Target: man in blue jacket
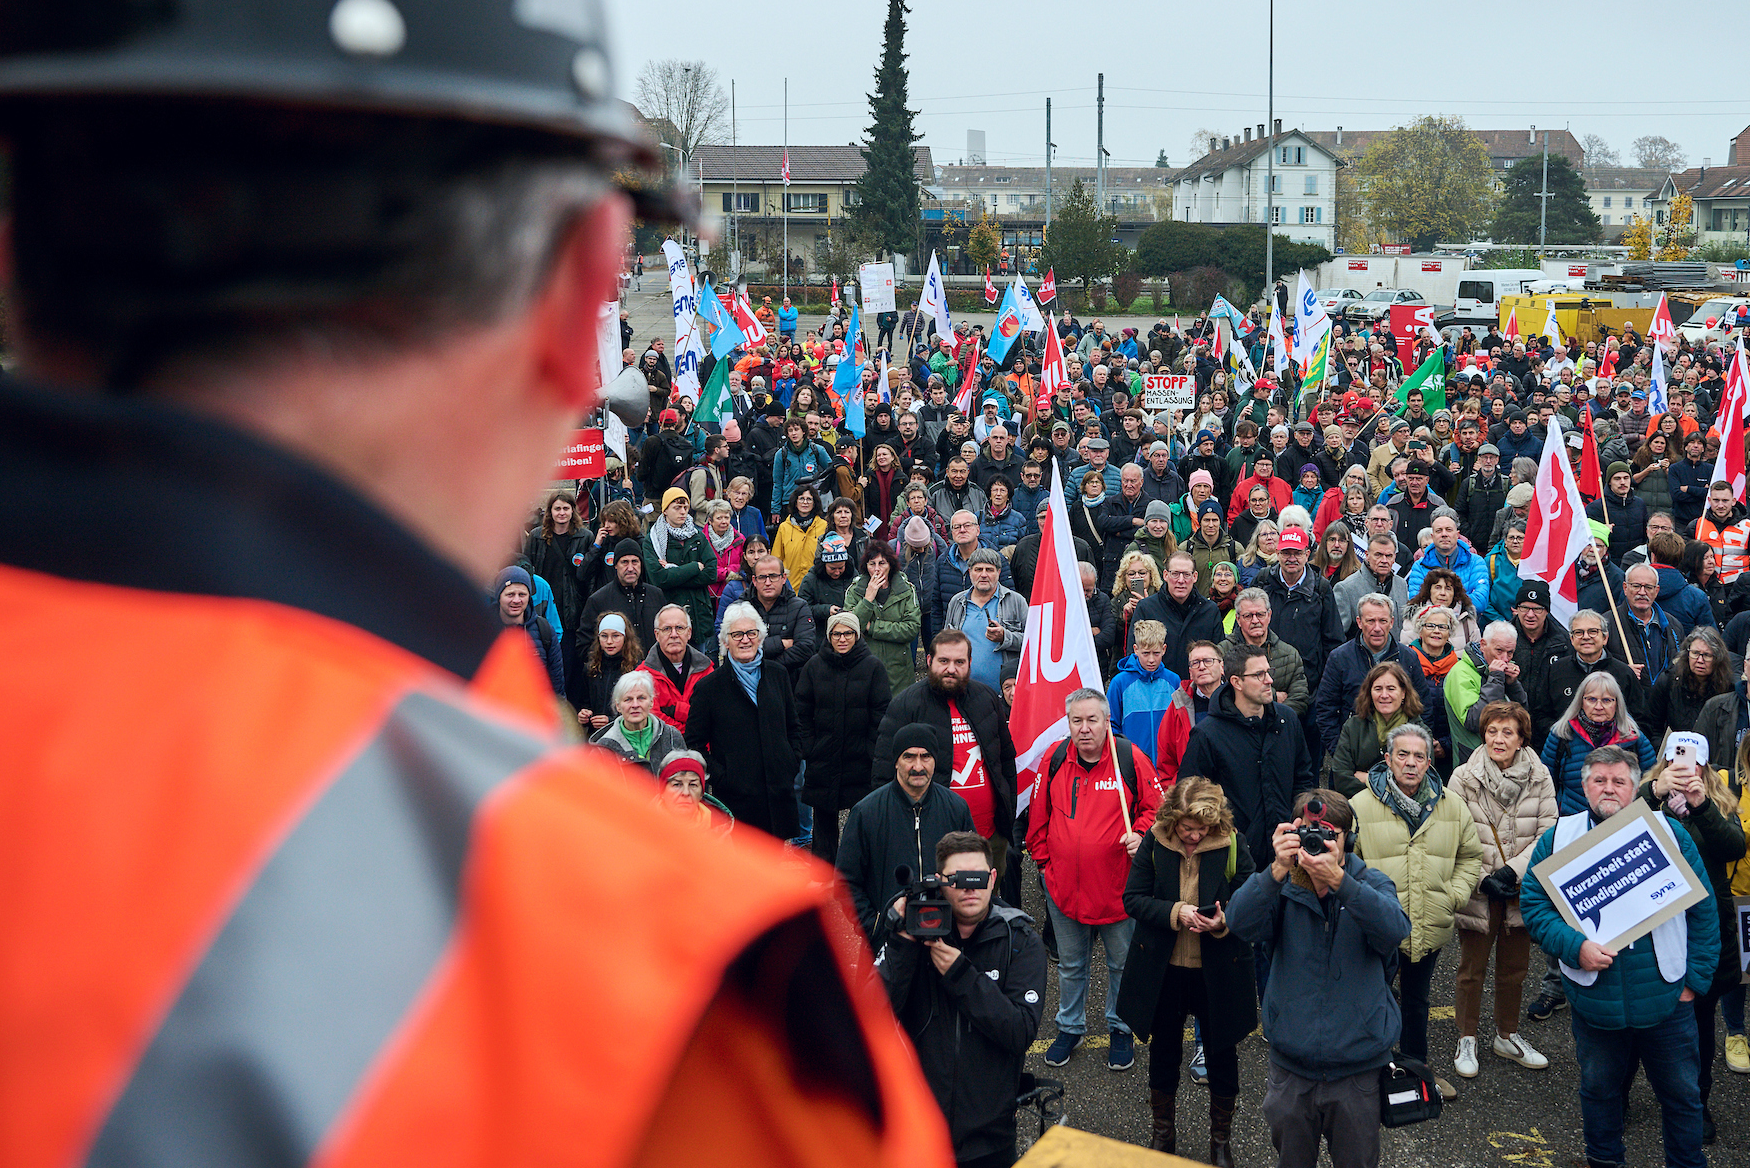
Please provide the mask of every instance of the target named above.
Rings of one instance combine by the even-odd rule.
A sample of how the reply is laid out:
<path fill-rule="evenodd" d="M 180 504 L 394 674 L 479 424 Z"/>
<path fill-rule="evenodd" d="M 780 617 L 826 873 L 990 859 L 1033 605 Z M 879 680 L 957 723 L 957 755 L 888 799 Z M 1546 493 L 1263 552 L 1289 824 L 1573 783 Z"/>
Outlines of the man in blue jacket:
<path fill-rule="evenodd" d="M 1691 1003 L 1712 986 L 1721 946 L 1718 909 L 1712 895 L 1620 951 L 1608 949 L 1567 924 L 1538 880 L 1528 877 L 1521 886 L 1521 910 L 1531 939 L 1559 959 L 1572 1014 L 1586 1156 L 1593 1166 L 1624 1164 L 1624 1089 L 1638 1061 L 1645 1069 L 1662 1111 L 1666 1164 L 1683 1168 L 1702 1168 L 1703 1110 L 1699 1085 L 1700 1063 L 1697 1020 Z M 1633 802 L 1642 772 L 1637 756 L 1614 745 L 1591 751 L 1581 768 L 1586 810 L 1561 818 L 1535 845 L 1528 863 L 1532 868 Z M 1699 883 L 1711 893 L 1703 862 L 1687 830 L 1678 827 L 1670 832 Z"/>
<path fill-rule="evenodd" d="M 1233 931 L 1268 954 L 1270 966 L 1285 975 L 1268 977 L 1264 990 L 1264 1031 L 1271 1063 L 1263 1109 L 1282 1168 L 1315 1168 L 1323 1135 L 1336 1165 L 1378 1165 L 1380 1154 L 1379 1069 L 1389 1061 L 1402 1019 L 1390 986 L 1399 946 L 1409 935 L 1410 923 L 1391 880 L 1350 854 L 1355 819 L 1348 800 L 1332 790 L 1303 791 L 1294 804 L 1295 821 L 1278 825 L 1271 839 L 1275 855 L 1269 867 L 1253 875 L 1228 905 L 1228 922 Z M 1321 849 L 1307 851 L 1296 829 L 1316 824 L 1324 828 Z"/>
<path fill-rule="evenodd" d="M 1406 583 L 1406 591 L 1413 599 L 1419 592 L 1424 578 L 1433 568 L 1447 568 L 1459 577 L 1474 608 L 1480 611 L 1489 606 L 1491 584 L 1485 558 L 1461 539 L 1458 513 L 1449 507 L 1436 508 L 1430 519 L 1431 543 L 1412 563 Z"/>

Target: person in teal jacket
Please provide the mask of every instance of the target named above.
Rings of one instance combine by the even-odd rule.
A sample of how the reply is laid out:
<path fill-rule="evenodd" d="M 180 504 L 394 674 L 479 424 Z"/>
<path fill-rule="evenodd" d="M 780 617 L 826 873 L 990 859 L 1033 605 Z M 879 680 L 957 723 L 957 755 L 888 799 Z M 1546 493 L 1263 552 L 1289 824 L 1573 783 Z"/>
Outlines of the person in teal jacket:
<path fill-rule="evenodd" d="M 1662 1110 L 1666 1165 L 1703 1168 L 1699 1040 L 1693 1000 L 1707 993 L 1714 981 L 1721 942 L 1719 917 L 1701 856 L 1688 831 L 1677 826 L 1670 832 L 1692 872 L 1711 894 L 1647 936 L 1618 950 L 1609 950 L 1565 922 L 1539 880 L 1531 876 L 1520 884 L 1520 908 L 1531 939 L 1559 959 L 1572 1015 L 1586 1157 L 1594 1165 L 1623 1165 L 1624 1090 L 1638 1062 L 1644 1069 Z M 1559 848 L 1633 803 L 1642 771 L 1638 757 L 1618 746 L 1605 746 L 1586 756 L 1583 773 L 1584 809 L 1561 820 L 1539 839 L 1528 862 L 1532 870 Z"/>
<path fill-rule="evenodd" d="M 1518 574 L 1518 562 L 1524 552 L 1525 524 L 1522 520 L 1514 519 L 1509 521 L 1508 530 L 1483 559 L 1491 581 L 1486 605 L 1479 605 L 1478 620 L 1486 624 L 1497 620 L 1511 620 L 1519 588 L 1525 582 Z"/>
<path fill-rule="evenodd" d="M 1166 628 L 1160 621 L 1142 620 L 1134 625 L 1134 652 L 1118 662 L 1116 675 L 1108 688 L 1107 698 L 1115 731 L 1137 745 L 1149 758 L 1151 765 L 1156 761 L 1159 727 L 1182 679 L 1164 665 Z"/>

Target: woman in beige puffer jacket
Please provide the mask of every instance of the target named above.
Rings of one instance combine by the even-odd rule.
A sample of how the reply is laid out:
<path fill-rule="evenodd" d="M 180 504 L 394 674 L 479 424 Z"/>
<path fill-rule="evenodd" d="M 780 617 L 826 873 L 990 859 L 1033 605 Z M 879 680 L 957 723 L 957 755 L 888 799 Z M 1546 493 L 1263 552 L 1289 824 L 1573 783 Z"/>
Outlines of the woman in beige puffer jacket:
<path fill-rule="evenodd" d="M 1530 747 L 1531 723 L 1527 711 L 1516 703 L 1500 702 L 1487 705 L 1479 716 L 1482 744 L 1466 763 L 1453 770 L 1448 790 L 1467 804 L 1474 818 L 1483 855 L 1484 882 L 1457 915 L 1461 948 L 1454 1009 L 1461 1039 L 1454 1066 L 1466 1078 L 1476 1073 L 1475 1052 L 1483 984 L 1492 948 L 1495 952 L 1494 1014 L 1497 1034 L 1492 1045 L 1497 1055 L 1538 1070 L 1548 1062 L 1515 1032 L 1532 945 L 1520 912 L 1518 896 L 1488 895 L 1490 890 L 1500 893 L 1526 879 L 1531 852 L 1541 835 L 1555 825 L 1560 813 L 1550 771 Z M 1488 878 L 1501 868 L 1511 869 L 1513 877 Z"/>

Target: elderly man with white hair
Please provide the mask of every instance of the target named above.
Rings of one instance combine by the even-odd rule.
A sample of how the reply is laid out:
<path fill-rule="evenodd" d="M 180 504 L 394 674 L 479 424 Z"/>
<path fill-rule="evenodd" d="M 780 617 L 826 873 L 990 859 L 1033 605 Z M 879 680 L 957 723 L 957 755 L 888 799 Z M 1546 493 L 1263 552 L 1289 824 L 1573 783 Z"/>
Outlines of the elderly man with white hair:
<path fill-rule="evenodd" d="M 1484 628 L 1480 642 L 1469 646 L 1447 675 L 1444 690 L 1448 727 L 1451 732 L 1455 764 L 1463 764 L 1481 744 L 1480 712 L 1491 702 L 1506 700 L 1528 705 L 1528 696 L 1520 679 L 1521 667 L 1513 660 L 1518 641 L 1518 631 L 1510 621 L 1494 621 Z"/>
<path fill-rule="evenodd" d="M 800 729 L 789 673 L 777 662 L 767 660 L 762 650 L 767 631 L 757 608 L 745 601 L 729 605 L 722 624 L 720 666 L 696 685 L 685 728 L 686 746 L 706 756 L 712 793 L 726 805 L 737 821 L 789 841 L 798 841 L 800 828 L 797 793 L 802 763 L 796 750 Z"/>

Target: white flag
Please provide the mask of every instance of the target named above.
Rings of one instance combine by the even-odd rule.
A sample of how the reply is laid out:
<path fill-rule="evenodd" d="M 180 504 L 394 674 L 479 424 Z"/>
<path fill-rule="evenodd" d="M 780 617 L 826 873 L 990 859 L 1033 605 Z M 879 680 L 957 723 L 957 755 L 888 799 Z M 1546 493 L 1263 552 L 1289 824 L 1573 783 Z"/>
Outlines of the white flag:
<path fill-rule="evenodd" d="M 933 318 L 938 338 L 953 339 L 953 328 L 949 314 L 945 288 L 936 254 L 932 251 L 924 284 L 919 300 L 919 310 Z"/>
<path fill-rule="evenodd" d="M 1331 329 L 1331 321 L 1317 298 L 1303 269 L 1298 273 L 1298 287 L 1295 305 L 1295 334 L 1293 352 L 1294 359 L 1304 367 L 1308 365 L 1323 334 Z"/>
<path fill-rule="evenodd" d="M 1027 331 L 1037 333 L 1047 327 L 1047 322 L 1025 283 L 1024 278 L 1017 274 L 1015 282 L 1015 305 L 1021 326 Z"/>
<path fill-rule="evenodd" d="M 1543 332 L 1544 336 L 1548 338 L 1554 346 L 1565 346 L 1565 341 L 1557 320 L 1555 303 L 1552 299 L 1548 304 L 1548 314 Z"/>
<path fill-rule="evenodd" d="M 675 324 L 675 342 L 671 360 L 673 387 L 684 397 L 696 403 L 700 393 L 699 368 L 703 358 L 703 349 L 697 317 L 697 287 L 683 251 L 678 243 L 671 239 L 663 242 L 663 252 L 668 265 Z"/>

